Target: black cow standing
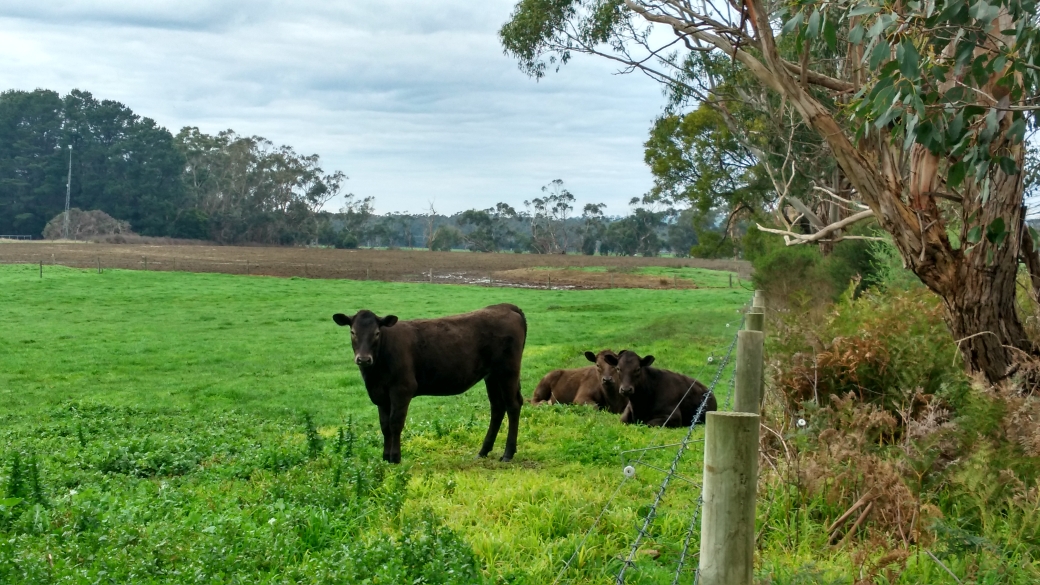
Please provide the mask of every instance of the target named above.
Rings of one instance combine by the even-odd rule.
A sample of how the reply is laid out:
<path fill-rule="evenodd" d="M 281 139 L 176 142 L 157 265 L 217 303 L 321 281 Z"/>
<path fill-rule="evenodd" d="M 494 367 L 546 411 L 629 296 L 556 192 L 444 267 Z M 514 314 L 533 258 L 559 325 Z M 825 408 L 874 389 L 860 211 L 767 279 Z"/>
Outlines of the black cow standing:
<path fill-rule="evenodd" d="M 707 388 L 699 381 L 679 373 L 651 367 L 655 358 L 650 355 L 641 358 L 632 351 L 624 350 L 615 356 L 606 356 L 607 362 L 616 367 L 619 379 L 619 393 L 630 401 L 621 417 L 621 422 L 626 423 L 642 422 L 650 426 L 689 426 L 699 410 L 698 423 L 703 423 L 707 412 L 717 410 L 717 402 L 714 394 L 708 394 Z"/>
<path fill-rule="evenodd" d="M 491 421 L 479 455 L 485 458 L 493 447 L 505 414 L 509 418 L 507 439 L 502 461 L 510 461 L 515 454 L 522 399 L 519 380 L 522 355 L 526 340 L 527 325 L 524 313 L 513 304 L 499 304 L 465 314 L 436 319 L 400 321 L 393 314 L 380 318 L 370 311 L 362 309 L 352 317 L 337 313 L 332 317 L 339 326 L 350 326 L 352 348 L 370 399 L 378 408 L 384 443 L 383 459 L 397 464 L 401 461 L 400 439 L 410 401 L 417 395 L 445 396 L 461 394 L 483 379 L 485 383 L 491 408 Z"/>

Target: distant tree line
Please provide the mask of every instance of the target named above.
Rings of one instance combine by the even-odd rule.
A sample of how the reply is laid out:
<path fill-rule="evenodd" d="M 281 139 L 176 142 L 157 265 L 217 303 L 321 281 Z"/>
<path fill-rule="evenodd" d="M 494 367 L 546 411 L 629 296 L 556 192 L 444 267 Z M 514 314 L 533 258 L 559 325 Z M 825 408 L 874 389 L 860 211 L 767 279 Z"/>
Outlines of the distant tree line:
<path fill-rule="evenodd" d="M 359 197 L 343 191 L 346 176 L 341 171 L 325 172 L 318 155 L 304 155 L 259 136 L 242 136 L 230 129 L 211 136 L 194 127 L 185 127 L 175 135 L 116 101 L 95 99 L 89 92 L 74 90 L 65 96 L 42 90 L 0 92 L 0 234 L 42 234 L 50 221 L 63 212 L 71 151 L 71 199 L 76 209 L 102 211 L 119 223 L 122 234 L 131 229 L 139 235 L 212 240 L 221 244 L 250 243 L 289 245 L 321 244 L 342 247 L 418 247 L 436 250 L 465 249 L 481 252 L 583 253 L 588 254 L 655 255 L 667 250 L 685 256 L 697 243 L 691 212 L 677 210 L 666 197 L 656 194 L 632 199 L 629 216 L 606 217 L 603 203 L 579 204 L 560 179 L 552 181 L 519 209 L 505 203 L 446 216 L 431 207 L 423 213 L 374 214 L 372 197 Z M 324 211 L 326 204 L 340 196 L 345 203 L 338 213 Z M 47 237 L 60 235 L 59 223 L 52 221 Z"/>
<path fill-rule="evenodd" d="M 698 244 L 690 210 L 676 210 L 648 197 L 631 199 L 631 214 L 623 217 L 609 217 L 604 214 L 604 203 L 585 204 L 580 215 L 575 214 L 576 198 L 565 189 L 561 180 L 555 180 L 542 189 L 542 197 L 524 202 L 524 208 L 518 210 L 503 201 L 486 209 L 471 209 L 451 215 L 438 214 L 432 206 L 421 214 L 396 213 L 378 215 L 371 212 L 372 198 L 360 200 L 347 195 L 347 205 L 337 214 L 327 214 L 329 219 L 318 239 L 319 243 L 344 248 L 370 247 L 405 248 L 426 248 L 437 251 L 466 249 L 477 252 L 526 252 L 544 254 L 570 253 L 655 256 L 665 251 L 685 257 Z"/>

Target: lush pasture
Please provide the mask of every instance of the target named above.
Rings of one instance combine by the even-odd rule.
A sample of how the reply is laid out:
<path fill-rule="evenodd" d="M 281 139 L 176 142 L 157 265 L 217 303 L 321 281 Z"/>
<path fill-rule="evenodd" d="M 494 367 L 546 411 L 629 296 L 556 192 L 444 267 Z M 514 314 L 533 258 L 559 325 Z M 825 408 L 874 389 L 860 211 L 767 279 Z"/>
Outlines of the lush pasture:
<path fill-rule="evenodd" d="M 523 408 L 518 455 L 511 464 L 499 463 L 505 432 L 488 461 L 474 458 L 487 423 L 488 407 L 481 385 L 461 397 L 419 398 L 412 405 L 403 440 L 403 466 L 383 465 L 376 409 L 368 400 L 351 357 L 347 332 L 331 323 L 331 314 L 365 308 L 407 319 L 458 313 L 496 302 L 514 302 L 525 310 L 530 325 L 522 382 L 526 397 L 548 369 L 586 365 L 582 351 L 625 347 L 657 356 L 659 365 L 710 380 L 709 354 L 720 358 L 736 328 L 748 292 L 739 289 L 558 291 L 196 274 L 80 270 L 49 267 L 42 281 L 35 266 L 0 266 L 0 489 L 20 497 L 0 501 L 0 583 L 260 582 L 550 582 L 621 480 L 620 451 L 678 441 L 685 432 L 619 425 L 614 415 L 573 407 Z M 627 482 L 565 577 L 566 582 L 606 582 L 619 564 L 660 481 L 661 473 L 641 467 L 636 478 Z M 640 555 L 630 583 L 670 581 L 697 493 L 689 485 L 674 480 L 644 548 L 660 553 Z M 682 461 L 681 474 L 700 475 L 700 448 L 694 447 Z M 674 449 L 647 454 L 647 461 L 667 466 Z"/>

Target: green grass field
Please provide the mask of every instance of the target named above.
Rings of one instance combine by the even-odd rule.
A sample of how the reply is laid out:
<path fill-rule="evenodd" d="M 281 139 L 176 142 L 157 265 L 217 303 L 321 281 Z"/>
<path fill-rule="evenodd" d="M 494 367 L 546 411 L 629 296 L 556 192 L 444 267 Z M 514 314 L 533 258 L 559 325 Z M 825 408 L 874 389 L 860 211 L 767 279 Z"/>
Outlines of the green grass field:
<path fill-rule="evenodd" d="M 620 451 L 680 441 L 686 430 L 622 426 L 616 416 L 580 407 L 523 408 L 517 457 L 509 464 L 475 458 L 489 415 L 482 385 L 459 397 L 414 400 L 403 439 L 403 466 L 383 465 L 377 418 L 353 362 L 347 332 L 332 323 L 331 314 L 364 308 L 409 319 L 459 313 L 502 301 L 522 306 L 530 323 L 521 384 L 527 397 L 547 370 L 586 365 L 582 352 L 607 347 L 655 354 L 658 366 L 681 371 L 708 382 L 734 334 L 748 293 L 740 289 L 551 291 L 435 285 L 119 271 L 95 272 L 47 266 L 42 280 L 34 266 L 2 266 L 0 274 L 0 496 L 22 495 L 0 500 L 0 583 L 81 583 L 172 582 L 254 583 L 551 582 L 622 479 Z M 662 473 L 641 466 L 635 479 L 626 481 L 562 581 L 600 584 L 616 572 L 662 479 Z M 670 582 L 697 493 L 692 486 L 673 480 L 644 547 L 661 555 L 640 555 L 628 583 Z M 680 473 L 700 477 L 700 448 L 695 445 L 682 460 Z M 675 449 L 649 452 L 645 461 L 667 467 Z M 719 390 L 729 393 L 730 367 Z M 501 454 L 504 431 L 492 456 Z"/>

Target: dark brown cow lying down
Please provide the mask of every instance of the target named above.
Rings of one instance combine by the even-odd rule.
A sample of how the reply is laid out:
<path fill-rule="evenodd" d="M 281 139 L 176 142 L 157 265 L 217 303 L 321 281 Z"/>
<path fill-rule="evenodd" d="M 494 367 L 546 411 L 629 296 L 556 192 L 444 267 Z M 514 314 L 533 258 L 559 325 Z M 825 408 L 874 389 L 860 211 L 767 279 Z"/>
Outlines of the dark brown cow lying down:
<path fill-rule="evenodd" d="M 621 418 L 622 423 L 633 423 L 642 422 L 651 426 L 689 426 L 707 394 L 707 401 L 696 422 L 703 423 L 707 412 L 717 410 L 717 402 L 714 394 L 708 395 L 706 387 L 698 381 L 682 374 L 651 367 L 655 357 L 650 355 L 641 358 L 632 351 L 624 350 L 615 358 L 607 357 L 608 362 L 616 366 L 619 379 L 619 393 L 628 399 L 629 404 Z"/>
<path fill-rule="evenodd" d="M 596 354 L 586 350 L 585 357 L 596 365 L 582 368 L 554 370 L 545 375 L 539 383 L 532 396 L 532 405 L 560 403 L 565 404 L 594 405 L 600 408 L 605 408 L 614 413 L 622 413 L 628 401 L 618 394 L 616 369 L 604 360 L 607 355 L 617 357 L 613 350 L 605 349 Z"/>
<path fill-rule="evenodd" d="M 501 461 L 510 461 L 515 454 L 520 411 L 523 403 L 519 380 L 522 354 L 526 339 L 527 325 L 524 313 L 513 304 L 499 304 L 465 314 L 436 319 L 403 321 L 392 315 L 380 318 L 370 311 L 362 310 L 352 317 L 337 313 L 332 317 L 339 326 L 351 326 L 351 342 L 355 357 L 371 401 L 377 405 L 384 439 L 383 459 L 395 463 L 401 461 L 400 440 L 410 401 L 416 396 L 428 395 L 441 396 L 462 394 L 483 379 L 485 383 L 491 407 L 491 421 L 479 455 L 484 458 L 493 447 L 505 414 L 509 417 L 507 441 Z"/>

